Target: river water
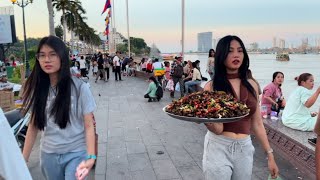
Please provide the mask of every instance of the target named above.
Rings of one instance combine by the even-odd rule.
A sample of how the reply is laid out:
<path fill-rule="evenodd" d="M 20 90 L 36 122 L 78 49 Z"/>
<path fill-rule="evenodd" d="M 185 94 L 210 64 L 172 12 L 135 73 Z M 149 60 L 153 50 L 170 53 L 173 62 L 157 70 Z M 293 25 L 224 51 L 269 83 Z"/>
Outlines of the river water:
<path fill-rule="evenodd" d="M 276 56 L 275 54 L 249 54 L 250 62 L 250 69 L 252 70 L 253 76 L 260 84 L 262 90 L 266 85 L 272 81 L 272 75 L 275 71 L 279 71 L 283 72 L 285 76 L 283 85 L 282 86 L 282 90 L 285 98 L 288 99 L 290 94 L 298 85 L 294 78 L 305 72 L 313 74 L 315 80 L 314 92 L 320 85 L 320 55 L 316 54 L 290 54 L 290 61 L 285 62 L 277 61 L 275 60 Z M 200 67 L 202 74 L 206 77 L 210 76 L 205 72 L 208 56 L 208 54 L 185 54 L 184 60 L 192 60 L 190 61 L 200 60 Z M 311 108 L 312 111 L 318 111 L 320 104 L 320 97 L 315 104 Z"/>

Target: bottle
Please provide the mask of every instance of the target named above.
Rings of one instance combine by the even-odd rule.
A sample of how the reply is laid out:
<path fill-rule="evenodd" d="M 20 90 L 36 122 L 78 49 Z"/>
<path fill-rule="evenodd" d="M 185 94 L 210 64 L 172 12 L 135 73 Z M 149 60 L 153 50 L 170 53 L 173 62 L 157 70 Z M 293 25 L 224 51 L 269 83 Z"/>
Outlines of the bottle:
<path fill-rule="evenodd" d="M 278 120 L 277 113 L 276 111 L 271 111 L 270 115 L 270 119 L 275 121 Z"/>
<path fill-rule="evenodd" d="M 261 115 L 265 120 L 267 117 L 267 107 L 264 105 L 262 105 L 261 108 Z"/>

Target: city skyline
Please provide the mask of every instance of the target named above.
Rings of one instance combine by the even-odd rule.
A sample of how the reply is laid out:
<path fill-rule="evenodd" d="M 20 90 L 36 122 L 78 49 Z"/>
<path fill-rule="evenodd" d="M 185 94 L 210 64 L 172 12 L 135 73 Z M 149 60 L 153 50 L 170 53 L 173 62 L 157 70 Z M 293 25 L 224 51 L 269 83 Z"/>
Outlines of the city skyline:
<path fill-rule="evenodd" d="M 217 39 L 229 34 L 237 35 L 242 38 L 248 49 L 250 43 L 257 42 L 260 48 L 272 47 L 273 39 L 275 37 L 286 40 L 286 46 L 292 45 L 296 46 L 300 45 L 302 39 L 308 38 L 310 44 L 314 44 L 315 40 L 320 37 L 320 26 L 317 21 L 320 16 L 320 12 L 316 8 L 320 6 L 320 1 L 312 0 L 303 1 L 293 0 L 292 1 L 286 0 L 279 2 L 275 0 L 262 0 L 258 2 L 253 0 L 234 1 L 230 0 L 226 0 L 222 2 L 206 0 L 202 0 L 201 3 L 195 1 L 185 0 L 185 51 L 197 51 L 197 34 L 201 32 L 213 32 L 213 39 Z M 140 2 L 134 1 L 129 1 L 130 29 L 130 36 L 144 38 L 149 46 L 154 42 L 162 52 L 177 52 L 181 51 L 181 1 L 175 1 L 165 0 L 157 1 L 137 0 Z M 46 1 L 42 0 L 34 0 L 33 4 L 28 5 L 25 9 L 27 37 L 42 37 L 49 34 L 48 15 Z M 86 10 L 87 23 L 99 32 L 104 31 L 104 21 L 105 15 L 101 16 L 101 13 L 105 0 L 81 0 L 83 6 Z M 126 23 L 125 0 L 115 0 L 115 19 L 117 31 L 126 36 Z M 21 8 L 14 6 L 15 18 L 17 35 L 20 40 L 22 39 L 22 17 Z M 12 5 L 10 0 L 0 0 L 0 7 Z M 56 13 L 55 18 L 55 26 L 59 24 L 61 13 Z"/>

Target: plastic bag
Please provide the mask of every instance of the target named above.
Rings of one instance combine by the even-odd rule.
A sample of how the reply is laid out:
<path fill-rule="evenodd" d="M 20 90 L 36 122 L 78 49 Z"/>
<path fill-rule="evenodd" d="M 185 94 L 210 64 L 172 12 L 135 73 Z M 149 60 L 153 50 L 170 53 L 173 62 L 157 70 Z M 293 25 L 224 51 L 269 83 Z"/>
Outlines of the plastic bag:
<path fill-rule="evenodd" d="M 180 91 L 180 83 L 177 83 L 175 89 L 176 91 Z"/>
<path fill-rule="evenodd" d="M 171 79 L 167 82 L 166 89 L 168 89 L 170 91 L 174 91 L 174 86 L 173 88 L 174 84 L 174 83 L 172 79 Z"/>

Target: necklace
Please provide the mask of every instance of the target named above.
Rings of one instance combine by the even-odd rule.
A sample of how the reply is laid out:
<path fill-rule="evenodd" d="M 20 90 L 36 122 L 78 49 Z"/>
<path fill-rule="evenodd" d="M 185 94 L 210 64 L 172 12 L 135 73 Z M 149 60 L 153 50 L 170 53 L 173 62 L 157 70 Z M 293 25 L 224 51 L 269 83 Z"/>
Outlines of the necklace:
<path fill-rule="evenodd" d="M 239 73 L 234 73 L 236 74 L 227 74 L 227 79 L 234 79 L 239 78 Z"/>
<path fill-rule="evenodd" d="M 55 96 L 57 96 L 57 87 L 55 86 L 50 86 L 50 89 L 54 95 Z"/>

